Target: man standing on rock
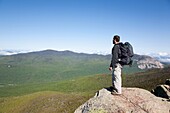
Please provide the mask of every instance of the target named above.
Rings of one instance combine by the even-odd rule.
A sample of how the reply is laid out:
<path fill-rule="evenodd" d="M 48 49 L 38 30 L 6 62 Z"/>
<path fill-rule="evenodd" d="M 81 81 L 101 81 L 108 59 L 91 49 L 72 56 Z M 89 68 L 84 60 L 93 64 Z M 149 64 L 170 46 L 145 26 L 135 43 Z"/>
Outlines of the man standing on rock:
<path fill-rule="evenodd" d="M 119 56 L 121 53 L 120 48 L 119 50 L 119 46 L 120 36 L 116 35 L 113 37 L 113 41 L 114 47 L 112 49 L 112 56 L 111 63 L 109 69 L 111 72 L 112 70 L 112 79 L 113 91 L 111 92 L 114 96 L 114 94 L 120 95 L 118 94 L 122 94 L 122 90 L 121 88 L 122 84 L 121 71 L 122 67 L 120 63 L 118 62 L 120 61 Z"/>

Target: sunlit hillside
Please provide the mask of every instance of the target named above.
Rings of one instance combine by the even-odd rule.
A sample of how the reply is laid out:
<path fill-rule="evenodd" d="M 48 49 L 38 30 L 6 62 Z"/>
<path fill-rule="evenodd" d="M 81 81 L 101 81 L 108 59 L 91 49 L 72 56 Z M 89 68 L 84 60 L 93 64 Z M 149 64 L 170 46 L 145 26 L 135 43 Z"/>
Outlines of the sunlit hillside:
<path fill-rule="evenodd" d="M 91 75 L 74 79 L 66 80 L 58 82 L 51 82 L 47 83 L 31 84 L 14 86 L 0 87 L 0 112 L 5 113 L 3 112 L 12 113 L 10 112 L 17 113 L 25 113 L 29 112 L 38 113 L 48 113 L 63 112 L 72 113 L 79 106 L 86 101 L 91 97 L 94 96 L 95 92 L 102 88 L 106 88 L 111 86 L 111 75 L 109 74 L 104 74 L 100 75 Z M 123 87 L 138 87 L 146 89 L 150 91 L 151 89 L 155 88 L 155 86 L 159 84 L 163 84 L 166 79 L 170 78 L 170 68 L 168 67 L 164 69 L 157 69 L 149 70 L 145 72 L 142 72 L 134 74 L 126 75 L 128 74 L 123 74 Z"/>

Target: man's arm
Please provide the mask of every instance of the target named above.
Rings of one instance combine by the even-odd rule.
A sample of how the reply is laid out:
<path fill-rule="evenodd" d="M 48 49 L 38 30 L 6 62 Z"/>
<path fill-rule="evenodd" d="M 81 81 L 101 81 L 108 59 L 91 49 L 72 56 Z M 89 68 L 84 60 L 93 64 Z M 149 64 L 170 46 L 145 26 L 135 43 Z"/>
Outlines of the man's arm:
<path fill-rule="evenodd" d="M 119 45 L 115 45 L 113 49 L 112 50 L 112 56 L 111 63 L 109 69 L 110 70 L 112 70 L 112 68 L 115 68 L 115 64 L 119 62 L 118 58 L 119 59 L 118 55 L 119 57 Z"/>

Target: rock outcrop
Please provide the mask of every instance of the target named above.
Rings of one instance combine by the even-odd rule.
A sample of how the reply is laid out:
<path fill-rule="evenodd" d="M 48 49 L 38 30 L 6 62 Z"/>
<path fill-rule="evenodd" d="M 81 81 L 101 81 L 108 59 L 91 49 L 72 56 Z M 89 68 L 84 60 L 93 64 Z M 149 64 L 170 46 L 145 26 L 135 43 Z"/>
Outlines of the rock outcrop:
<path fill-rule="evenodd" d="M 159 85 L 154 89 L 152 91 L 153 94 L 159 97 L 165 98 L 170 100 L 170 79 L 167 79 L 165 82 L 165 84 Z"/>
<path fill-rule="evenodd" d="M 136 55 L 132 58 L 136 61 L 137 61 L 138 68 L 143 69 L 160 68 L 164 68 L 164 65 L 159 61 L 149 56 L 143 55 Z"/>
<path fill-rule="evenodd" d="M 162 100 L 164 99 L 154 96 L 153 94 L 146 90 L 137 88 L 122 88 L 123 95 L 111 95 L 111 92 L 107 89 L 104 88 L 99 91 L 98 91 L 94 97 L 90 99 L 85 103 L 75 110 L 75 113 L 170 113 L 170 102 L 164 101 Z"/>

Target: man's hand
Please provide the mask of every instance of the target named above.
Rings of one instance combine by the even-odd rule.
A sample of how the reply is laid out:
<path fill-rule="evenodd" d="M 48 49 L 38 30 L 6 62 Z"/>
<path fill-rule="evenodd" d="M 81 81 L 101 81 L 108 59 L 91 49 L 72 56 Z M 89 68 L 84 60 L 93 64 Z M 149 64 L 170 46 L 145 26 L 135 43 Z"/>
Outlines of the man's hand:
<path fill-rule="evenodd" d="M 109 67 L 109 70 L 112 71 L 112 67 Z"/>

